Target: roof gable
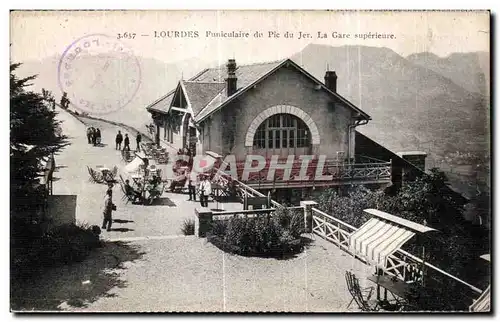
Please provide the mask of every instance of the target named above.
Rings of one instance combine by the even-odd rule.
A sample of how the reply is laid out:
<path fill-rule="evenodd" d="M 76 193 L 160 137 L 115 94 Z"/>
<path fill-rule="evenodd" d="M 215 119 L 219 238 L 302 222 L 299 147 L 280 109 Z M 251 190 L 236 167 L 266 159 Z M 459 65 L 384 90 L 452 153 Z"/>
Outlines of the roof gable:
<path fill-rule="evenodd" d="M 179 82 L 175 92 L 172 100 L 171 105 L 182 109 L 186 109 L 189 107 L 190 103 L 189 97 L 187 95 L 184 88 L 182 80 L 181 82 Z"/>
<path fill-rule="evenodd" d="M 189 99 L 193 113 L 196 116 L 206 105 L 212 101 L 215 96 L 225 89 L 225 82 L 204 82 L 186 81 L 182 81 L 183 87 L 186 91 L 186 94 Z"/>
<path fill-rule="evenodd" d="M 168 113 L 176 90 L 174 89 L 169 92 L 165 95 L 155 101 L 145 108 L 148 110 L 164 113 Z"/>

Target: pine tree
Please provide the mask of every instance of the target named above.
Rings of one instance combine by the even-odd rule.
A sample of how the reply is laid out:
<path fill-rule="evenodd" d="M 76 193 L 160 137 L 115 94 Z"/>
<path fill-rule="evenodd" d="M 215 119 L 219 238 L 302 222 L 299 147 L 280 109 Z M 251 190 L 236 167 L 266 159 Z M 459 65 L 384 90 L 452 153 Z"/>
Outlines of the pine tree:
<path fill-rule="evenodd" d="M 21 219 L 31 215 L 36 204 L 40 203 L 40 198 L 43 198 L 43 192 L 37 184 L 43 172 L 43 162 L 69 144 L 66 136 L 62 134 L 60 122 L 55 119 L 56 114 L 50 103 L 53 97 L 49 91 L 43 90 L 43 95 L 27 90 L 35 76 L 20 79 L 13 73 L 21 64 L 10 64 L 10 157 L 11 175 L 10 179 L 11 185 L 11 215 L 17 219 Z"/>

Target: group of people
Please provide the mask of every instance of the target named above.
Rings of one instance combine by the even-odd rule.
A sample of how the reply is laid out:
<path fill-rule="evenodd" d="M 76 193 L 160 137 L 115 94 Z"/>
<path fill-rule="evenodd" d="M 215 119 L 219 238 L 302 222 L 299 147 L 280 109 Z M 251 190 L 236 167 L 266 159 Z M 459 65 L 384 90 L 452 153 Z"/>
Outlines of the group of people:
<path fill-rule="evenodd" d="M 88 144 L 92 144 L 95 146 L 99 145 L 101 142 L 101 132 L 99 128 L 89 127 L 88 129 L 87 127 L 87 132 Z"/>
<path fill-rule="evenodd" d="M 186 155 L 190 157 L 193 156 L 192 153 L 192 152 L 189 148 L 186 147 L 178 149 L 177 154 L 178 155 Z"/>
<path fill-rule="evenodd" d="M 123 150 L 128 151 L 130 151 L 130 140 L 127 133 L 124 138 L 122 134 L 119 130 L 115 138 L 115 149 L 118 150 L 122 150 L 121 146 L 123 141 L 124 147 L 123 145 Z M 139 132 L 136 137 L 136 151 L 140 151 L 140 144 L 142 140 L 142 136 Z"/>
<path fill-rule="evenodd" d="M 124 188 L 126 195 L 130 198 L 131 198 L 132 203 L 138 202 L 142 202 L 143 200 L 143 194 L 141 182 L 137 184 L 137 189 L 136 189 L 130 185 L 130 180 L 126 179 L 125 182 Z"/>

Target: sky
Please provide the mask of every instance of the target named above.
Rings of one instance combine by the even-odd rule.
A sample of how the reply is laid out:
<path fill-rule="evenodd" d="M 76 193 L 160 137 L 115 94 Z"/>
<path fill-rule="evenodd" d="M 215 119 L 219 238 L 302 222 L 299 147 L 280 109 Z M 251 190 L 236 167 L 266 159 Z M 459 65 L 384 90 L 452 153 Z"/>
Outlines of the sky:
<path fill-rule="evenodd" d="M 432 11 L 422 12 L 326 11 L 261 11 L 48 11 L 16 11 L 11 13 L 10 36 L 12 61 L 40 60 L 49 56 L 60 56 L 77 39 L 90 34 L 104 34 L 115 38 L 124 33 L 135 34 L 134 39 L 123 39 L 119 40 L 135 55 L 157 59 L 167 63 L 192 58 L 208 61 L 224 62 L 233 56 L 241 63 L 249 63 L 274 60 L 290 56 L 310 43 L 324 44 L 333 46 L 356 45 L 387 47 L 404 56 L 417 52 L 427 51 L 443 57 L 455 52 L 489 51 L 489 16 L 487 12 L 456 11 L 442 12 Z M 207 32 L 249 32 L 250 38 L 222 38 L 206 37 Z M 191 38 L 176 38 L 162 37 L 162 31 L 174 31 L 197 32 L 199 36 Z M 356 33 L 368 33 L 393 34 L 393 39 L 354 39 Z M 333 31 L 337 34 L 349 34 L 349 38 L 332 38 Z M 269 37 L 269 31 L 279 32 L 280 38 Z M 311 38 L 299 39 L 299 33 L 309 33 Z M 254 38 L 254 32 L 262 32 L 263 38 Z M 284 38 L 286 31 L 293 33 L 293 38 Z M 318 38 L 318 33 L 326 34 L 328 38 Z"/>

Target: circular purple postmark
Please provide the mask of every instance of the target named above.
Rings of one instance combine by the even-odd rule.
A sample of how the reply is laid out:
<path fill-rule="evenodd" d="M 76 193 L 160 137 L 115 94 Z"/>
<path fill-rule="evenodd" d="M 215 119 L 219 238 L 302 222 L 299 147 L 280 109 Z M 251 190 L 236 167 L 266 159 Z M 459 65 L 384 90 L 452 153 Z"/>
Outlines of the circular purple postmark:
<path fill-rule="evenodd" d="M 139 62 L 132 50 L 114 37 L 103 34 L 90 34 L 75 40 L 63 53 L 58 65 L 58 82 L 62 92 L 66 92 L 71 103 L 81 111 L 91 114 L 106 114 L 117 111 L 130 103 L 135 96 L 141 84 L 141 70 Z"/>

